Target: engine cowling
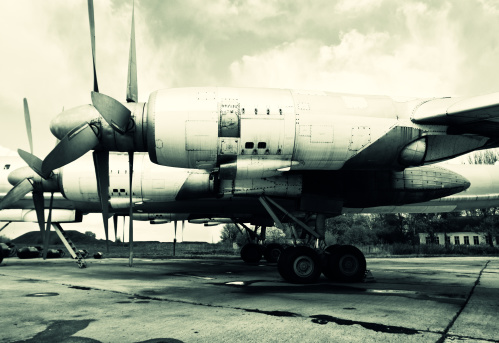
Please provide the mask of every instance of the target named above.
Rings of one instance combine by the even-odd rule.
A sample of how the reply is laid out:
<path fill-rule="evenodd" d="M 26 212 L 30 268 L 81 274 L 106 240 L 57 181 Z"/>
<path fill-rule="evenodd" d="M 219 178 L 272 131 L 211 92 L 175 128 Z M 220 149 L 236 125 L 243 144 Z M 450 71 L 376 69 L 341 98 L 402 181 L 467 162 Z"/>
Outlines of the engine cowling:
<path fill-rule="evenodd" d="M 166 166 L 212 170 L 219 167 L 221 179 L 268 177 L 281 174 L 279 170 L 339 170 L 346 161 L 388 131 L 397 120 L 392 98 L 376 96 L 349 96 L 324 92 L 307 92 L 277 89 L 207 87 L 203 88 L 185 88 L 160 90 L 152 93 L 147 104 L 147 145 L 151 160 L 155 163 Z"/>

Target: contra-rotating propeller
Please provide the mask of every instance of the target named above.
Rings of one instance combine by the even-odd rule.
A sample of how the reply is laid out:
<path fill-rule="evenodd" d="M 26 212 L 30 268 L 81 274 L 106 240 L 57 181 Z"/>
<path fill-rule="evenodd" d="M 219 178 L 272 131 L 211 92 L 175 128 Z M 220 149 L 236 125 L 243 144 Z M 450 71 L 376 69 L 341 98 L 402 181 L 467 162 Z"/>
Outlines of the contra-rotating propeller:
<path fill-rule="evenodd" d="M 99 92 L 96 67 L 95 29 L 93 0 L 88 0 L 88 9 L 92 54 L 94 83 L 91 95 L 92 105 L 83 106 L 62 113 L 52 122 L 51 130 L 58 137 L 63 136 L 55 148 L 41 161 L 33 155 L 25 151 L 19 150 L 19 154 L 42 178 L 46 179 L 51 175 L 52 171 L 72 162 L 88 152 L 92 150 L 106 238 L 106 245 L 108 240 L 109 198 L 109 151 L 125 151 L 129 152 L 130 172 L 130 208 L 129 215 L 131 220 L 133 214 L 132 189 L 133 156 L 134 150 L 133 136 L 135 127 L 131 110 L 126 106 L 113 98 Z M 134 7 L 132 13 L 132 18 L 126 101 L 129 103 L 138 101 L 134 17 Z M 132 264 L 133 244 L 130 244 L 130 265 Z M 130 221 L 130 236 L 132 238 L 133 220 Z"/>
<path fill-rule="evenodd" d="M 6 195 L 0 203 L 0 209 L 6 208 L 21 199 L 31 191 L 38 223 L 44 244 L 43 257 L 46 258 L 51 224 L 51 217 L 53 201 L 53 193 L 59 191 L 58 175 L 51 173 L 42 176 L 41 167 L 42 161 L 33 155 L 33 147 L 31 127 L 31 123 L 27 99 L 24 97 L 24 115 L 31 154 L 19 149 L 19 154 L 27 163 L 31 168 L 27 167 L 23 167 L 13 170 L 8 177 L 8 181 L 14 186 Z M 45 220 L 44 192 L 51 192 L 51 198 L 49 208 L 49 212 L 46 229 L 44 226 Z"/>

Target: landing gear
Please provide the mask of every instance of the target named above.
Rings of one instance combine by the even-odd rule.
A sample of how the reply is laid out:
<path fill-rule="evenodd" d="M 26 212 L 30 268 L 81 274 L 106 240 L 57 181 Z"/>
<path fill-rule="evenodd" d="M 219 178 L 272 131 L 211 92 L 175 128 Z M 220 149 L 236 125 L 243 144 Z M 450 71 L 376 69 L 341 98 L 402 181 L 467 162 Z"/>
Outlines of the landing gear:
<path fill-rule="evenodd" d="M 280 256 L 284 250 L 283 246 L 279 244 L 275 243 L 270 243 L 264 247 L 263 255 L 267 262 L 272 263 L 274 263 L 278 261 Z"/>
<path fill-rule="evenodd" d="M 283 251 L 278 260 L 278 272 L 286 281 L 294 283 L 313 283 L 317 281 L 321 272 L 319 254 L 312 248 L 304 246 L 299 246 L 297 247 L 289 247 Z"/>
<path fill-rule="evenodd" d="M 243 246 L 240 253 L 242 258 L 244 262 L 249 263 L 257 263 L 261 260 L 262 254 L 262 247 L 259 245 L 255 243 L 248 243 Z"/>
<path fill-rule="evenodd" d="M 284 231 L 282 219 L 286 217 L 301 229 L 301 235 L 299 235 L 294 225 L 291 226 L 293 239 L 295 246 L 285 249 L 281 254 L 278 261 L 278 270 L 281 276 L 287 281 L 295 283 L 312 283 L 317 281 L 321 272 L 328 278 L 337 282 L 358 282 L 364 279 L 366 271 L 366 261 L 362 252 L 354 246 L 348 245 L 333 245 L 325 248 L 326 213 L 315 213 L 315 219 L 313 214 L 307 214 L 303 222 L 285 208 L 272 199 L 266 196 L 261 196 L 259 200 L 276 225 Z M 315 230 L 308 223 L 315 220 Z M 297 246 L 298 239 L 302 239 L 303 246 Z M 284 216 L 278 216 L 276 211 L 280 211 Z"/>
<path fill-rule="evenodd" d="M 323 259 L 322 268 L 322 272 L 328 279 L 339 282 L 359 282 L 364 279 L 366 270 L 366 261 L 362 252 L 356 247 L 349 245 L 333 245 L 326 248 Z"/>

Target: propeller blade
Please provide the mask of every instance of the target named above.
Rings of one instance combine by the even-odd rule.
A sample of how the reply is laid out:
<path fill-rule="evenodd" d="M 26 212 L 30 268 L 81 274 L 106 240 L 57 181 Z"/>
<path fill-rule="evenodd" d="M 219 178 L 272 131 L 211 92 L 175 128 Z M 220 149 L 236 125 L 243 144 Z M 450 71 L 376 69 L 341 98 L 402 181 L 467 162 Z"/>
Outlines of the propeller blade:
<path fill-rule="evenodd" d="M 43 241 L 44 245 L 43 253 L 43 257 L 44 261 L 47 258 L 48 248 L 50 238 L 51 218 L 52 214 L 53 202 L 54 193 L 52 191 L 51 195 L 49 208 L 49 212 L 47 222 L 47 224 Z"/>
<path fill-rule="evenodd" d="M 41 177 L 45 179 L 46 179 L 50 176 L 50 172 L 46 174 L 42 173 L 42 160 L 41 160 L 37 157 L 21 149 L 18 149 L 18 153 L 21 158 L 27 163 L 30 168 L 34 171 Z"/>
<path fill-rule="evenodd" d="M 101 204 L 102 215 L 104 226 L 106 241 L 106 249 L 109 254 L 109 239 L 108 230 L 109 208 L 109 151 L 94 151 L 93 154 L 94 165 L 97 178 L 98 191 Z"/>
<path fill-rule="evenodd" d="M 92 91 L 91 96 L 93 105 L 112 128 L 117 131 L 121 134 L 125 133 L 129 122 L 131 117 L 131 111 L 121 103 L 114 99 L 108 96 L 101 93 L 93 92 Z"/>
<path fill-rule="evenodd" d="M 33 155 L 33 145 L 32 136 L 31 123 L 28 105 L 27 100 L 26 98 L 23 99 L 24 107 L 24 113 L 26 128 L 29 142 L 31 155 L 32 153 Z"/>
<path fill-rule="evenodd" d="M 173 256 L 175 256 L 176 243 L 177 239 L 176 240 L 177 232 L 177 222 L 175 219 L 174 224 L 174 232 L 173 249 Z"/>
<path fill-rule="evenodd" d="M 88 8 L 89 20 L 90 30 L 91 42 L 92 54 L 93 64 L 94 84 L 94 92 L 99 92 L 97 79 L 96 68 L 95 35 L 94 13 L 93 0 L 88 0 Z"/>
<path fill-rule="evenodd" d="M 182 220 L 182 243 L 184 241 L 183 236 L 185 225 L 185 220 Z"/>
<path fill-rule="evenodd" d="M 130 152 L 129 153 L 129 199 L 130 197 L 129 206 L 129 261 L 129 266 L 132 267 L 133 265 L 133 201 L 132 197 L 133 193 L 132 185 L 133 177 L 133 168 L 134 152 L 132 151 Z"/>
<path fill-rule="evenodd" d="M 132 14 L 131 35 L 130 42 L 129 59 L 128 70 L 127 89 L 126 102 L 138 102 L 138 96 L 137 75 L 136 56 L 135 37 L 134 14 L 134 2 L 133 4 Z"/>
<path fill-rule="evenodd" d="M 92 128 L 87 122 L 69 132 L 51 152 L 47 156 L 42 163 L 42 172 L 45 176 L 55 169 L 59 168 L 72 162 L 96 147 L 99 143 L 98 137 Z"/>
<path fill-rule="evenodd" d="M 21 199 L 28 193 L 33 190 L 33 186 L 29 179 L 24 179 L 15 185 L 5 196 L 0 203 L 0 209 L 7 207 Z"/>
<path fill-rule="evenodd" d="M 118 219 L 118 215 L 114 214 L 113 217 L 114 230 L 115 236 L 115 242 L 116 242 L 118 237 L 117 236 L 117 231 Z"/>
<path fill-rule="evenodd" d="M 44 238 L 44 229 L 45 231 L 44 225 L 45 221 L 44 212 L 44 197 L 43 192 L 35 191 L 33 191 L 33 201 L 37 217 L 38 224 L 40 229 L 42 240 L 43 242 Z"/>

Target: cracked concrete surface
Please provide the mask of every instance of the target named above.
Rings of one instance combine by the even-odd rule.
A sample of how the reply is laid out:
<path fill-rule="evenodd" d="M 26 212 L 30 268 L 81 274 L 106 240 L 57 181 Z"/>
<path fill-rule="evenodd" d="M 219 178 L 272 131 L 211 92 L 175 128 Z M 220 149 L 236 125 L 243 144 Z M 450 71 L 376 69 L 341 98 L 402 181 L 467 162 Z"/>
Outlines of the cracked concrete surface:
<path fill-rule="evenodd" d="M 0 300 L 1 304 L 0 341 L 5 342 L 240 342 L 319 342 L 391 342 L 449 342 L 454 341 L 499 342 L 497 314 L 499 310 L 499 257 L 447 257 L 440 258 L 368 259 L 368 266 L 377 282 L 350 284 L 333 283 L 323 278 L 315 285 L 297 285 L 285 283 L 278 275 L 275 264 L 246 265 L 238 260 L 155 260 L 137 259 L 135 267 L 129 268 L 125 259 L 88 260 L 88 269 L 78 269 L 72 260 L 31 260 L 5 259 L 0 266 Z"/>

